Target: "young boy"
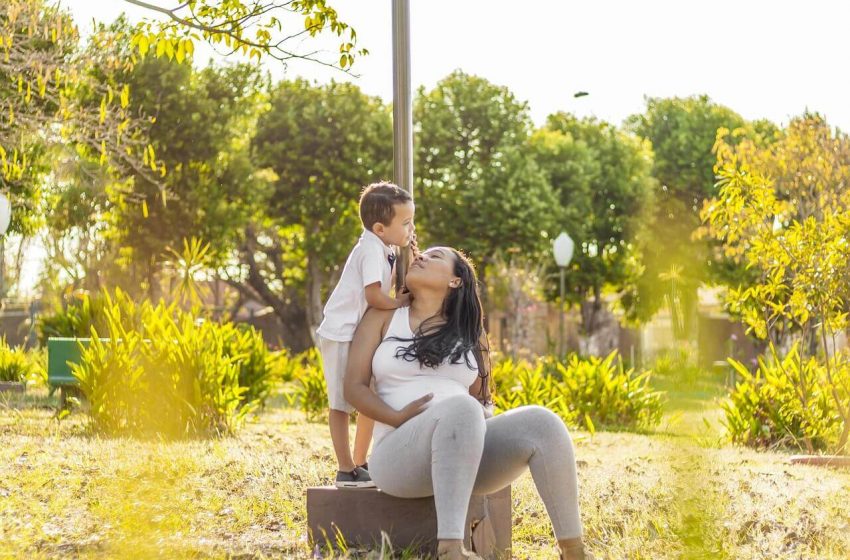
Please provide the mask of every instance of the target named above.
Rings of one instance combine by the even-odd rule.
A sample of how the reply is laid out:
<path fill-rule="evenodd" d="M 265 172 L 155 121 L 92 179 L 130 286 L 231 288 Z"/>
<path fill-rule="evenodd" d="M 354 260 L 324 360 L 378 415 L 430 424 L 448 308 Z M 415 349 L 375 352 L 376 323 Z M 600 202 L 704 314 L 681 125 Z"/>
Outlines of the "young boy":
<path fill-rule="evenodd" d="M 341 276 L 324 309 L 324 319 L 318 330 L 320 346 L 329 399 L 329 425 L 334 449 L 338 462 L 337 487 L 365 488 L 374 486 L 367 469 L 366 457 L 375 421 L 358 414 L 353 457 L 349 445 L 349 416 L 354 410 L 343 398 L 343 380 L 347 363 L 349 346 L 356 328 L 368 307 L 383 309 L 395 309 L 409 304 L 409 294 L 401 294 L 395 299 L 388 294 L 393 283 L 394 246 L 405 247 L 411 244 L 415 251 L 414 205 L 410 194 L 394 184 L 383 182 L 366 186 L 358 203 L 364 231 L 346 262 Z"/>

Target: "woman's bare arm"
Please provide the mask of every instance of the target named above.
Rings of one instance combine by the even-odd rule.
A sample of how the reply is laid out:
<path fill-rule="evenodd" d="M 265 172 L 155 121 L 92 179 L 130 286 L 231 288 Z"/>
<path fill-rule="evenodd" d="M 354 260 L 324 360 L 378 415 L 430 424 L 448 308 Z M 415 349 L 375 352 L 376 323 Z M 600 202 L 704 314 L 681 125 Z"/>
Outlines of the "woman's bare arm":
<path fill-rule="evenodd" d="M 344 383 L 344 397 L 353 407 L 366 416 L 382 423 L 397 427 L 412 417 L 423 411 L 426 404 L 434 395 L 429 394 L 415 400 L 400 410 L 396 410 L 384 403 L 370 388 L 370 382 L 372 375 L 372 361 L 376 350 L 382 341 L 386 327 L 394 312 L 384 310 L 368 309 L 356 330 L 350 347 Z"/>

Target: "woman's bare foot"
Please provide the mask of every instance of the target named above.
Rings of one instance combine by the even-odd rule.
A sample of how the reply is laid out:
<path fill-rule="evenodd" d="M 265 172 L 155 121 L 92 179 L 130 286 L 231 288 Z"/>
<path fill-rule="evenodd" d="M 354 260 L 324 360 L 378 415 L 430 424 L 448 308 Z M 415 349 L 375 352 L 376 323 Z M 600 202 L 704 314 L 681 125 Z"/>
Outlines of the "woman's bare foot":
<path fill-rule="evenodd" d="M 438 542 L 437 555 L 438 560 L 484 560 L 476 554 L 465 549 L 461 540 L 442 540 Z"/>

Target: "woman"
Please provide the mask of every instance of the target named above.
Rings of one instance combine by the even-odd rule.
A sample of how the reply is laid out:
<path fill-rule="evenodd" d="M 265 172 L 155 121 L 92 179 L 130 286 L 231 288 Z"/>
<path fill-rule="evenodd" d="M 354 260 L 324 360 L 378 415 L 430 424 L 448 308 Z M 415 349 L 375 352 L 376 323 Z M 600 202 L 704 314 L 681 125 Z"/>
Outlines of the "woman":
<path fill-rule="evenodd" d="M 562 421 L 552 411 L 536 406 L 521 407 L 492 418 L 485 408 L 490 402 L 488 347 L 483 329 L 482 312 L 474 271 L 468 260 L 454 249 L 437 247 L 420 254 L 409 269 L 405 282 L 412 295 L 412 306 L 390 311 L 370 309 L 361 321 L 351 345 L 344 389 L 346 400 L 359 411 L 376 421 L 369 471 L 376 485 L 387 494 L 407 498 L 434 496 L 438 523 L 438 557 L 447 560 L 476 557 L 463 549 L 464 525 L 471 494 L 492 493 L 507 486 L 529 468 L 552 521 L 563 559 L 585 558 L 578 504 L 576 468 L 571 439 Z M 370 379 L 375 376 L 375 391 L 370 390 Z"/>

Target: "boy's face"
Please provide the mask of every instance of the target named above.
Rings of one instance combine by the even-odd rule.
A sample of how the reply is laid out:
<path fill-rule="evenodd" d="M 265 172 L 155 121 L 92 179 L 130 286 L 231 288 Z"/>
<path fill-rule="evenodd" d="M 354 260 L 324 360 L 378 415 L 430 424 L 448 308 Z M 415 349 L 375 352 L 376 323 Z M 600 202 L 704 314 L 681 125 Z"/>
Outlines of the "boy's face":
<path fill-rule="evenodd" d="M 401 247 L 405 247 L 409 245 L 415 230 L 414 219 L 415 207 L 413 202 L 409 202 L 394 205 L 394 216 L 390 224 L 386 225 L 379 222 L 373 226 L 373 231 L 386 245 L 395 245 Z"/>

